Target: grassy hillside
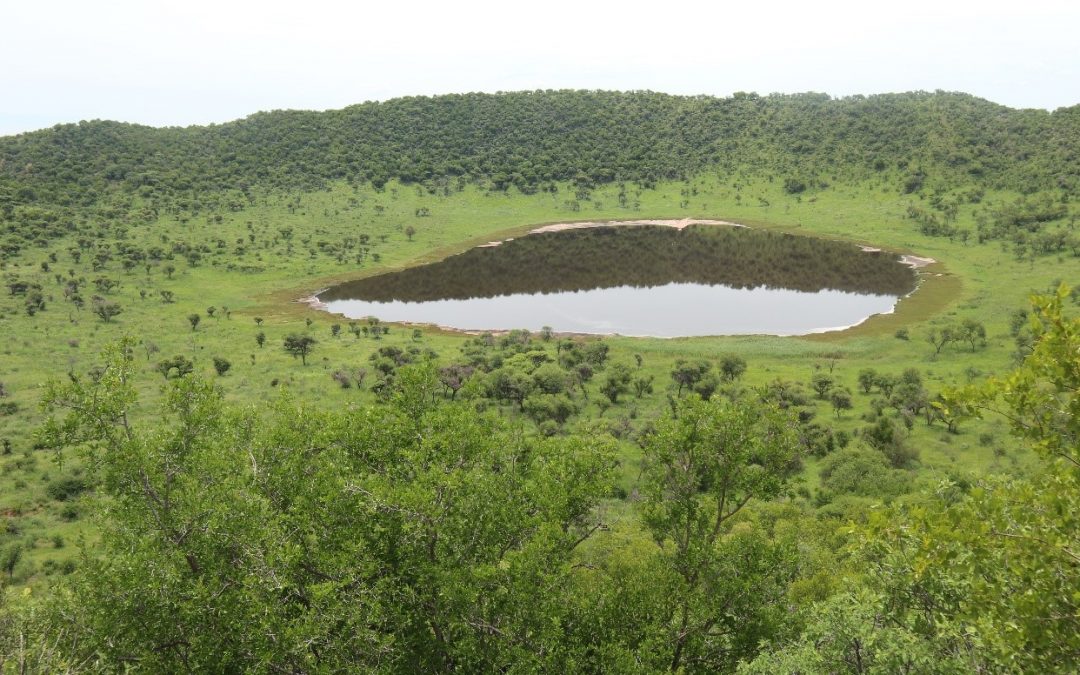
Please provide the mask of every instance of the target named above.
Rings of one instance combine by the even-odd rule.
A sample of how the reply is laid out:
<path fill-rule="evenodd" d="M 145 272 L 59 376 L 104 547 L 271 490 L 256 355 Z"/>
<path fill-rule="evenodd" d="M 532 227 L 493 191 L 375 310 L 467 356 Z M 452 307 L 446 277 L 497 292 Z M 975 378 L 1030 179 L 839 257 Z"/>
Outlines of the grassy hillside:
<path fill-rule="evenodd" d="M 311 191 L 338 181 L 381 186 L 392 179 L 445 193 L 467 182 L 498 191 L 513 186 L 526 193 L 549 189 L 557 182 L 573 181 L 579 189 L 620 182 L 648 185 L 714 170 L 729 173 L 749 167 L 780 182 L 792 193 L 837 181 L 884 175 L 891 190 L 906 193 L 966 186 L 1029 192 L 1076 189 L 1080 175 L 1077 108 L 1055 111 L 1013 110 L 962 94 L 916 93 L 834 99 L 818 94 L 760 96 L 742 93 L 726 99 L 638 93 L 559 91 L 404 98 L 320 113 L 276 111 L 217 126 L 161 129 L 106 122 L 86 122 L 0 139 L 0 210 L 7 232 L 5 248 L 86 228 L 93 219 L 140 223 L 161 214 L 243 210 L 258 190 Z"/>
<path fill-rule="evenodd" d="M 9 278 L 41 285 L 46 296 L 45 309 L 28 315 L 24 307 L 25 295 L 4 294 L 2 301 L 5 334 L 14 336 L 5 347 L 2 380 L 18 411 L 5 417 L 4 436 L 12 445 L 5 504 L 15 531 L 36 540 L 45 559 L 54 554 L 46 547 L 49 534 L 69 517 L 69 503 L 49 499 L 45 490 L 61 472 L 39 453 L 31 453 L 41 383 L 69 372 L 85 374 L 96 364 L 101 347 L 125 334 L 143 340 L 141 388 L 152 403 L 163 380 L 155 368 L 163 359 L 182 354 L 192 359 L 199 373 L 214 375 L 212 357 L 226 358 L 233 367 L 217 381 L 229 398 L 242 404 L 275 397 L 274 381 L 321 406 L 337 406 L 371 402 L 370 384 L 376 380 L 369 358 L 381 346 L 432 348 L 444 363 L 456 362 L 465 337 L 430 330 L 414 341 L 411 328 L 395 327 L 380 342 L 348 332 L 348 321 L 309 308 L 299 300 L 334 281 L 439 257 L 502 236 L 514 236 L 537 224 L 588 217 L 722 217 L 758 226 L 843 239 L 936 258 L 920 289 L 892 315 L 875 318 L 854 330 L 805 338 L 737 337 L 668 340 L 611 338 L 612 360 L 634 364 L 634 353 L 643 356 L 643 370 L 655 378 L 656 392 L 603 410 L 604 420 L 630 419 L 633 428 L 664 410 L 670 372 L 676 359 L 716 358 L 737 353 L 747 360 L 749 367 L 741 385 L 754 388 L 778 378 L 802 383 L 806 388 L 819 369 L 857 392 L 856 374 L 865 366 L 899 375 L 907 367 L 919 367 L 931 392 L 1008 369 L 1017 350 L 1010 332 L 1011 313 L 1024 308 L 1029 294 L 1075 277 L 1077 263 L 1072 257 L 1040 257 L 1037 262 L 1001 251 L 1001 247 L 923 236 L 904 212 L 913 199 L 888 197 L 867 184 L 794 197 L 766 181 L 734 189 L 714 176 L 640 191 L 638 208 L 617 207 L 616 187 L 595 191 L 584 212 L 570 210 L 557 194 L 492 193 L 468 188 L 447 198 L 393 183 L 383 191 L 345 186 L 289 198 L 269 196 L 241 213 L 183 221 L 166 218 L 130 229 L 119 242 L 162 243 L 165 249 L 179 237 L 185 245 L 209 250 L 194 266 L 179 254 L 127 270 L 112 261 L 95 272 L 93 259 L 71 257 L 79 244 L 62 240 L 50 251 L 22 256 L 4 266 Z M 922 450 L 922 471 L 988 470 L 1020 460 L 1000 426 L 965 425 L 960 435 L 947 434 L 942 427 L 914 426 L 912 443 Z M 987 325 L 988 347 L 974 352 L 954 344 L 936 358 L 926 335 L 936 325 L 972 318 Z M 63 295 L 68 278 L 86 278 L 88 295 L 117 303 L 123 311 L 107 323 L 94 313 L 92 300 L 79 310 Z M 824 400 L 816 404 L 819 418 L 851 433 L 865 424 L 860 418 L 873 397 L 856 394 L 856 409 L 836 419 Z M 306 368 L 281 348 L 287 333 L 311 333 L 319 341 Z M 372 374 L 363 390 L 343 389 L 330 376 L 340 370 L 367 368 Z M 340 253 L 341 242 L 367 233 L 371 250 L 360 263 Z M 636 451 L 627 443 L 626 489 L 632 488 Z M 579 415 L 583 420 L 600 414 L 596 393 Z M 110 279 L 120 283 L 105 293 L 95 290 L 92 279 Z M 693 189 L 696 203 L 680 207 L 681 193 Z M 411 224 L 418 231 L 412 242 L 402 231 Z M 187 318 L 193 313 L 202 317 L 195 331 Z M 896 330 L 907 328 L 910 340 L 895 338 Z M 969 223 L 977 204 L 958 221 Z M 256 333 L 267 336 L 264 347 L 257 346 Z M 333 338 L 330 327 L 342 325 L 341 335 Z M 814 489 L 813 471 L 808 472 L 809 488 Z M 416 217 L 421 207 L 432 215 Z"/>

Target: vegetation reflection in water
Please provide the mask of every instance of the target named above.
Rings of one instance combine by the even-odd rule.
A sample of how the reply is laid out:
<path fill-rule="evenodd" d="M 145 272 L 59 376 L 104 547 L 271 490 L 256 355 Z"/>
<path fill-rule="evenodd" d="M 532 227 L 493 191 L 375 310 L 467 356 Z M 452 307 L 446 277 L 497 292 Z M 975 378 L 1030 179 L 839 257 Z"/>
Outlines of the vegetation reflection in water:
<path fill-rule="evenodd" d="M 853 325 L 873 314 L 891 311 L 898 298 L 914 289 L 916 275 L 892 253 L 866 251 L 845 243 L 744 228 L 699 226 L 681 230 L 657 226 L 591 228 L 533 234 L 494 246 L 476 248 L 435 263 L 345 283 L 319 294 L 328 310 L 354 319 L 374 316 L 386 321 L 429 323 L 464 329 L 489 330 L 552 327 L 555 331 L 668 337 L 729 334 L 803 334 Z"/>

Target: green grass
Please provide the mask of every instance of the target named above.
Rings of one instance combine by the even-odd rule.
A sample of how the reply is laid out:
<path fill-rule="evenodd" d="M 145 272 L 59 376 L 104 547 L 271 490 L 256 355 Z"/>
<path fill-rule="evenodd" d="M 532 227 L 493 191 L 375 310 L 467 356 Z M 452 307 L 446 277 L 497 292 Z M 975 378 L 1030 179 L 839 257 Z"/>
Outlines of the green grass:
<path fill-rule="evenodd" d="M 714 358 L 736 352 L 750 363 L 742 386 L 756 387 L 778 378 L 806 383 L 816 371 L 831 369 L 839 382 L 857 392 L 856 375 L 865 366 L 895 375 L 912 366 L 921 370 L 931 394 L 949 385 L 1006 372 L 1013 362 L 1008 316 L 1057 280 L 1076 281 L 1080 265 L 1076 258 L 1017 259 L 995 242 L 979 245 L 923 236 L 904 213 L 917 196 L 898 197 L 883 190 L 884 184 L 842 185 L 794 198 L 764 179 L 734 188 L 731 180 L 707 176 L 630 193 L 635 206 L 619 207 L 615 186 L 597 190 L 574 211 L 572 190 L 565 187 L 557 194 L 491 194 L 471 188 L 447 195 L 431 195 L 416 187 L 391 184 L 384 192 L 341 184 L 321 193 L 261 197 L 241 212 L 203 215 L 182 222 L 170 216 L 126 232 L 128 242 L 167 247 L 173 242 L 210 243 L 213 252 L 192 268 L 178 255 L 171 280 L 158 264 L 124 273 L 115 259 L 103 272 L 92 272 L 88 253 L 76 264 L 67 252 L 73 242 L 57 242 L 49 249 L 31 250 L 5 266 L 2 273 L 41 283 L 48 298 L 46 310 L 30 318 L 18 297 L 0 295 L 0 376 L 19 412 L 0 419 L 0 438 L 9 438 L 13 454 L 0 456 L 0 509 L 7 527 L 0 546 L 23 541 L 27 550 L 15 581 L 41 579 L 47 560 L 63 561 L 74 554 L 79 536 L 94 536 L 81 515 L 72 521 L 68 505 L 48 498 L 47 481 L 63 473 L 48 454 L 32 449 L 42 383 L 70 372 L 86 374 L 104 345 L 128 333 L 156 346 L 158 353 L 137 353 L 144 370 L 142 413 L 154 408 L 163 381 L 153 364 L 179 353 L 193 359 L 198 373 L 215 378 L 231 401 L 245 406 L 274 398 L 273 380 L 317 406 L 343 406 L 371 403 L 370 392 L 341 389 L 329 376 L 341 366 L 365 366 L 369 355 L 382 344 L 413 345 L 412 330 L 396 326 L 382 341 L 331 336 L 330 324 L 348 322 L 296 301 L 336 281 L 434 260 L 493 239 L 517 236 L 540 224 L 579 220 L 696 217 L 726 219 L 751 225 L 837 239 L 935 258 L 921 288 L 891 313 L 845 331 L 805 337 L 753 336 L 675 339 L 610 338 L 613 360 L 630 363 L 640 353 L 644 371 L 655 377 L 656 392 L 638 401 L 631 396 L 603 413 L 603 420 L 628 419 L 635 428 L 667 407 L 666 390 L 673 361 L 680 358 Z M 956 436 L 917 421 L 910 441 L 921 450 L 920 476 L 930 482 L 959 471 L 1022 471 L 1027 462 L 997 420 L 965 423 Z M 91 280 L 101 275 L 120 279 L 123 285 L 110 295 L 124 310 L 112 323 L 103 323 L 88 310 L 92 284 L 83 291 L 88 307 L 79 312 L 64 300 L 53 275 L 70 271 Z M 935 324 L 969 318 L 986 324 L 988 347 L 974 352 L 954 346 L 936 360 L 924 336 Z M 352 255 L 341 261 L 319 249 L 318 241 L 335 243 L 366 233 L 380 259 L 357 265 Z M 856 392 L 854 409 L 837 419 L 826 403 L 818 403 L 818 417 L 850 432 L 860 427 L 871 397 Z M 432 328 L 417 343 L 452 361 L 465 336 Z M 285 334 L 308 331 L 319 340 L 306 367 L 281 350 Z M 621 485 L 631 491 L 637 476 L 637 447 L 628 441 L 623 445 Z M 211 360 L 217 355 L 233 362 L 224 378 L 215 376 Z M 807 487 L 817 486 L 817 468 L 811 460 L 804 471 Z M 960 211 L 958 225 L 971 227 L 974 205 Z M 598 417 L 596 391 L 582 418 Z M 76 458 L 64 457 L 63 474 L 79 468 Z M 186 317 L 193 312 L 203 316 L 194 332 Z M 174 304 L 161 303 L 160 290 L 173 292 Z M 47 273 L 41 269 L 51 251 L 58 255 Z M 983 201 L 1013 199 L 1011 194 L 988 194 Z M 292 228 L 292 251 L 279 231 Z M 253 338 L 261 329 L 267 344 L 260 349 Z M 894 337 L 898 328 L 908 329 L 909 341 Z M 403 233 L 410 224 L 417 232 L 412 242 Z M 246 253 L 235 253 L 237 239 L 244 239 Z M 208 306 L 219 308 L 215 319 L 205 315 Z M 51 541 L 57 534 L 65 540 L 61 549 Z"/>

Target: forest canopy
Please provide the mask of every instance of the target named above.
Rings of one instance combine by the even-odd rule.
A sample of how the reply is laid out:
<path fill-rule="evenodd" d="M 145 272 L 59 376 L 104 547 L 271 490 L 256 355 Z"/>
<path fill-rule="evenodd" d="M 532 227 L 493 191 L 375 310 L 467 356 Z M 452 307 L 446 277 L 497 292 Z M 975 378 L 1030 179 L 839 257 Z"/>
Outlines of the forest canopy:
<path fill-rule="evenodd" d="M 896 174 L 898 190 L 916 191 L 929 181 L 968 182 L 1026 192 L 1047 187 L 1075 190 L 1080 173 L 1080 113 L 1075 106 L 1054 111 L 1015 110 L 961 93 L 925 92 L 832 98 L 823 94 L 772 95 L 736 94 L 728 98 L 675 96 L 650 92 L 538 91 L 413 97 L 361 104 L 326 112 L 272 111 L 221 125 L 163 129 L 106 121 L 81 122 L 0 139 L 0 211 L 9 219 L 17 209 L 88 206 L 114 195 L 131 196 L 147 206 L 191 208 L 207 193 L 244 192 L 254 189 L 317 189 L 336 179 L 382 185 L 393 179 L 406 183 L 461 179 L 501 189 L 538 190 L 562 180 L 586 186 L 625 180 L 644 184 L 686 177 L 708 169 L 733 170 L 747 166 L 778 175 L 792 193 L 838 176 L 851 177 L 886 171 Z"/>

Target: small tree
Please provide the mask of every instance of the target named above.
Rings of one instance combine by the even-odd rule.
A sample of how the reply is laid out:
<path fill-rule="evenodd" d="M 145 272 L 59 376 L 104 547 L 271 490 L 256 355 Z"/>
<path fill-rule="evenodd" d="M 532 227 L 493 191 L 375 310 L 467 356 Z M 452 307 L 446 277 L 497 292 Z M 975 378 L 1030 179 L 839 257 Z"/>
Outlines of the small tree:
<path fill-rule="evenodd" d="M 264 344 L 266 340 L 266 336 L 265 333 L 260 331 L 255 336 L 255 340 L 260 349 L 263 348 Z"/>
<path fill-rule="evenodd" d="M 405 228 L 404 232 L 410 242 L 414 240 L 413 239 L 417 231 L 411 224 Z"/>
<path fill-rule="evenodd" d="M 331 325 L 330 330 L 333 338 L 339 338 L 341 331 L 341 325 L 336 323 Z"/>
<path fill-rule="evenodd" d="M 231 363 L 225 358 L 215 356 L 213 359 L 213 365 L 218 376 L 224 376 L 227 371 L 231 368 Z"/>
<path fill-rule="evenodd" d="M 366 377 L 368 372 L 366 368 L 361 367 L 353 371 L 353 376 L 355 380 L 357 389 L 362 389 L 364 381 Z"/>
<path fill-rule="evenodd" d="M 632 378 L 632 372 L 630 368 L 624 364 L 616 363 L 607 369 L 606 377 L 600 388 L 601 392 L 608 398 L 613 405 L 617 403 L 619 395 L 629 392 Z"/>
<path fill-rule="evenodd" d="M 653 391 L 653 385 L 654 377 L 651 375 L 636 378 L 633 383 L 634 392 L 637 398 L 641 398 L 646 394 L 651 394 Z"/>
<path fill-rule="evenodd" d="M 877 372 L 873 369 L 868 368 L 860 370 L 857 377 L 859 385 L 864 394 L 870 394 L 877 381 Z"/>
<path fill-rule="evenodd" d="M 849 410 L 853 407 L 851 392 L 847 387 L 833 389 L 829 393 L 829 399 L 836 414 L 839 419 L 842 411 Z"/>
<path fill-rule="evenodd" d="M 177 377 L 182 377 L 194 371 L 194 365 L 192 361 L 183 355 L 177 355 L 170 359 L 166 359 L 158 363 L 157 369 L 163 376 L 167 380 L 174 369 Z"/>
<path fill-rule="evenodd" d="M 726 381 L 733 381 L 738 379 L 745 373 L 747 366 L 745 359 L 735 355 L 725 355 L 720 362 L 720 370 L 722 378 Z"/>
<path fill-rule="evenodd" d="M 201 320 L 201 316 L 197 313 L 193 313 L 188 315 L 188 320 L 191 326 L 193 333 L 197 328 Z"/>
<path fill-rule="evenodd" d="M 306 358 L 310 353 L 314 345 L 317 341 L 312 337 L 307 335 L 291 334 L 284 338 L 283 348 L 295 358 L 299 356 L 302 360 L 302 364 L 306 366 Z"/>
<path fill-rule="evenodd" d="M 93 312 L 105 323 L 109 323 L 116 316 L 122 312 L 122 309 L 118 303 L 106 300 L 103 298 L 95 296 L 93 300 Z"/>
<path fill-rule="evenodd" d="M 940 354 L 944 347 L 958 339 L 957 330 L 951 326 L 944 326 L 946 327 L 932 329 L 927 336 L 927 341 L 935 347 L 934 357 Z"/>
<path fill-rule="evenodd" d="M 109 294 L 116 288 L 120 286 L 120 281 L 104 277 L 99 277 L 94 280 L 94 284 L 98 291 L 105 294 Z"/>
<path fill-rule="evenodd" d="M 835 382 L 833 378 L 829 375 L 824 373 L 818 373 L 812 376 L 811 385 L 820 400 L 824 400 L 830 389 L 834 386 Z"/>
<path fill-rule="evenodd" d="M 13 542 L 6 547 L 0 557 L 0 567 L 9 575 L 9 579 L 12 578 L 15 569 L 22 557 L 23 547 L 21 543 L 17 542 Z"/>
<path fill-rule="evenodd" d="M 958 339 L 970 344 L 972 352 L 976 351 L 977 347 L 986 345 L 986 329 L 982 323 L 971 319 L 965 319 L 962 323 L 958 331 L 959 335 Z"/>
<path fill-rule="evenodd" d="M 440 368 L 438 372 L 438 379 L 453 400 L 458 392 L 465 384 L 474 371 L 473 367 L 469 365 L 457 364 L 452 365 Z"/>
<path fill-rule="evenodd" d="M 890 398 L 894 389 L 900 382 L 899 378 L 893 375 L 885 374 L 880 374 L 875 377 L 874 383 L 885 398 Z"/>
<path fill-rule="evenodd" d="M 33 316 L 39 311 L 44 311 L 46 305 L 44 296 L 42 292 L 37 290 L 35 290 L 28 293 L 25 300 L 25 308 L 28 315 Z"/>
<path fill-rule="evenodd" d="M 218 309 L 214 306 L 209 306 L 206 310 L 208 317 L 213 318 L 217 310 Z"/>
<path fill-rule="evenodd" d="M 706 401 L 710 400 L 713 395 L 720 386 L 720 379 L 718 375 L 712 372 L 708 372 L 696 382 L 694 383 L 693 392 L 699 395 L 702 399 Z"/>
<path fill-rule="evenodd" d="M 695 384 L 711 370 L 711 365 L 705 361 L 694 362 L 692 363 L 681 359 L 676 361 L 674 369 L 670 372 L 673 380 L 678 387 L 677 393 L 678 397 L 682 395 L 684 388 L 692 390 Z"/>

